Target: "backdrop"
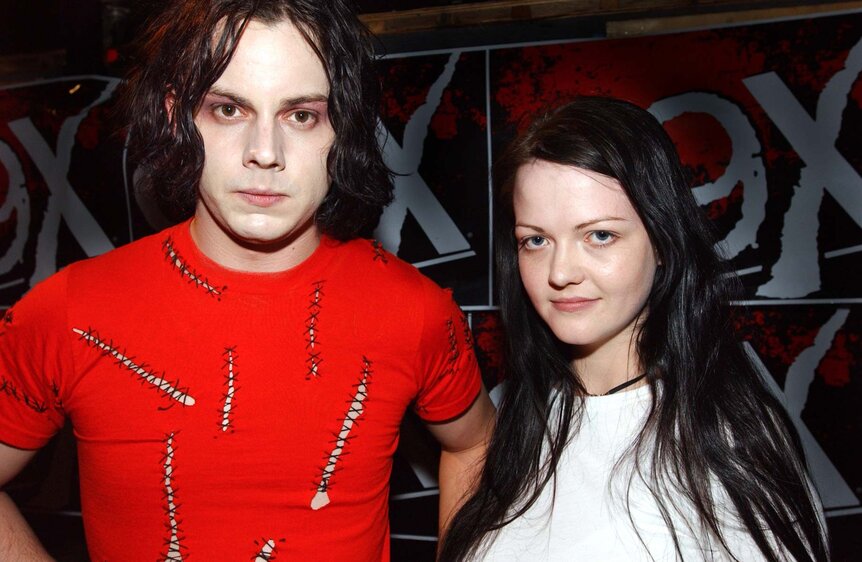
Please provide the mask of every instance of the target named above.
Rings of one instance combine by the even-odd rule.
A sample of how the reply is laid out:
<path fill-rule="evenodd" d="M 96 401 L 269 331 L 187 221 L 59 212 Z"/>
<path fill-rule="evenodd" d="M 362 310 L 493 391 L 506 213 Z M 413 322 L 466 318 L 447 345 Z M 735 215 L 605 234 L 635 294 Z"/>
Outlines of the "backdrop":
<path fill-rule="evenodd" d="M 387 162 L 397 174 L 395 203 L 386 210 L 375 236 L 388 248 L 455 293 L 471 322 L 486 384 L 496 398 L 504 388 L 493 274 L 490 163 L 527 120 L 543 108 L 581 94 L 607 94 L 628 99 L 650 110 L 670 132 L 691 175 L 694 194 L 721 231 L 721 249 L 744 281 L 746 298 L 738 303 L 737 334 L 787 408 L 799 431 L 828 517 L 837 560 L 850 560 L 862 550 L 862 454 L 862 373 L 860 347 L 862 256 L 862 14 L 845 15 L 628 39 L 525 44 L 387 55 L 378 64 L 386 92 L 380 125 Z M 37 282 L 72 261 L 95 255 L 155 231 L 161 221 L 147 201 L 135 195 L 135 172 L 126 165 L 122 136 L 112 132 L 106 119 L 119 79 L 105 76 L 74 76 L 0 89 L 0 304 L 7 308 Z M 391 512 L 394 560 L 433 560 L 436 526 L 435 446 L 415 420 L 407 419 L 392 481 Z M 50 544 L 80 540 L 73 448 L 66 437 L 44 450 L 36 463 L 12 488 Z"/>

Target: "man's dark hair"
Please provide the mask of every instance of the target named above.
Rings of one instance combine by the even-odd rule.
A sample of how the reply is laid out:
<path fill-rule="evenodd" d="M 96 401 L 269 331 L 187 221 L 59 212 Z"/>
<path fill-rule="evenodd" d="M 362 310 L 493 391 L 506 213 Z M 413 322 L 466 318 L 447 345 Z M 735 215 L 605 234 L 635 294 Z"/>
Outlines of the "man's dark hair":
<path fill-rule="evenodd" d="M 328 154 L 327 167 L 332 186 L 316 215 L 317 226 L 325 233 L 341 241 L 370 233 L 376 225 L 384 207 L 392 200 L 392 176 L 385 164 L 376 138 L 380 88 L 374 65 L 371 37 L 345 0 L 184 0 L 168 2 L 166 8 L 147 23 L 133 67 L 123 91 L 120 107 L 129 122 L 129 144 L 133 160 L 147 169 L 152 189 L 162 209 L 172 220 L 181 220 L 193 214 L 205 155 L 202 138 L 193 119 L 211 85 L 221 76 L 232 57 L 244 29 L 252 19 L 268 25 L 288 20 L 294 24 L 320 58 L 331 86 L 327 112 L 336 136 Z M 174 102 L 169 113 L 166 109 L 165 100 L 170 94 Z"/>

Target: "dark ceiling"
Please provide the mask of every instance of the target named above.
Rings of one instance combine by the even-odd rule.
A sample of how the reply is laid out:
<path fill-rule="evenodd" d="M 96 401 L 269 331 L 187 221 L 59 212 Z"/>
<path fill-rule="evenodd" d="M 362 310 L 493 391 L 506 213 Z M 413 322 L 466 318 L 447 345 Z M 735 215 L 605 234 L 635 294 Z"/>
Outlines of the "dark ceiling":
<path fill-rule="evenodd" d="M 104 36 L 102 43 L 113 44 L 125 42 L 126 37 L 145 16 L 167 0 L 0 0 L 3 15 L 0 19 L 0 56 L 40 52 L 66 48 L 76 42 L 82 45 Z M 454 0 L 360 0 L 356 2 L 359 13 L 374 13 L 459 4 L 465 2 Z M 489 0 L 470 0 L 472 2 Z"/>
<path fill-rule="evenodd" d="M 122 42 L 125 34 L 149 13 L 168 0 L 0 0 L 3 15 L 0 19 L 0 56 L 5 55 L 29 53 L 65 48 L 72 42 L 90 40 L 102 34 L 108 35 L 109 43 L 112 35 L 114 40 Z M 460 4 L 465 2 L 456 0 L 360 0 L 356 2 L 359 13 L 373 13 Z M 120 29 L 111 28 L 105 34 L 102 22 L 107 22 L 112 26 L 120 25 Z M 474 2 L 489 0 L 470 0 Z"/>

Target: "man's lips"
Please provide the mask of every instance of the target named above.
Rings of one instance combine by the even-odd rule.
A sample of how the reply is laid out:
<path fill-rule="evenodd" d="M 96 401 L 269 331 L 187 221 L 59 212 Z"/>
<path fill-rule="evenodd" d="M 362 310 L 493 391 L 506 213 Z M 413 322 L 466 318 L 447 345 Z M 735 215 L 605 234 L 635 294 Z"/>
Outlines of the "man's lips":
<path fill-rule="evenodd" d="M 261 207 L 268 207 L 277 204 L 287 197 L 286 196 L 272 191 L 251 189 L 249 190 L 241 190 L 238 193 L 246 202 L 254 206 Z"/>
<path fill-rule="evenodd" d="M 592 299 L 575 297 L 573 298 L 568 298 L 552 299 L 551 302 L 552 306 L 556 309 L 563 312 L 576 312 L 588 308 L 600 299 Z"/>

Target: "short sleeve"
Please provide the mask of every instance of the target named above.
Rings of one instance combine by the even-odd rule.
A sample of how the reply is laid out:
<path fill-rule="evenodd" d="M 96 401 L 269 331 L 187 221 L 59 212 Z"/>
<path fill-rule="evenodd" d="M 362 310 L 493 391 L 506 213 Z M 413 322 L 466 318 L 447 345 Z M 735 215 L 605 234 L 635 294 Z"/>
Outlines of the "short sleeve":
<path fill-rule="evenodd" d="M 455 418 L 466 411 L 479 394 L 481 386 L 481 377 L 473 348 L 471 333 L 463 313 L 453 300 L 449 291 L 445 291 L 429 282 L 426 286 L 425 295 L 426 307 L 416 369 L 420 378 L 420 388 L 414 407 L 416 412 L 424 421 L 433 423 L 446 421 Z"/>
<path fill-rule="evenodd" d="M 65 416 L 62 407 L 62 372 L 66 353 L 64 347 L 68 341 L 65 329 L 66 274 L 57 274 L 36 286 L 15 305 L 6 310 L 0 323 L 0 442 L 19 449 L 39 449 L 63 426 Z"/>

